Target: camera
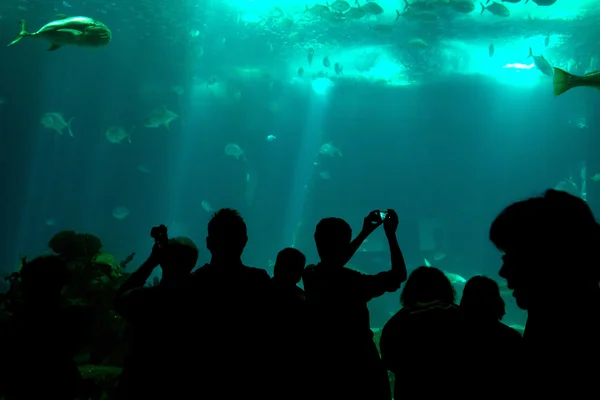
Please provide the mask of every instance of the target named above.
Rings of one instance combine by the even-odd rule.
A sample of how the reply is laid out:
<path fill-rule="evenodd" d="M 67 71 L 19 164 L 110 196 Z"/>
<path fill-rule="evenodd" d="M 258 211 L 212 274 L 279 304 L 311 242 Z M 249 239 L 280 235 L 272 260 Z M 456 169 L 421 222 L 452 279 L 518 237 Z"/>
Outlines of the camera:
<path fill-rule="evenodd" d="M 168 240 L 167 228 L 165 225 L 162 225 L 151 228 L 150 236 L 154 239 L 156 244 L 160 246 L 164 245 Z"/>

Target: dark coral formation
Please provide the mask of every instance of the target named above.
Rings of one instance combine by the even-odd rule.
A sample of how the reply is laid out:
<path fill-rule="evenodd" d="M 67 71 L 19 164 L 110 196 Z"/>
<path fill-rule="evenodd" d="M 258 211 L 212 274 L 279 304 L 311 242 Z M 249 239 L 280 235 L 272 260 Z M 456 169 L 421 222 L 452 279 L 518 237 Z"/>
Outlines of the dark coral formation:
<path fill-rule="evenodd" d="M 83 327 L 81 334 L 85 341 L 76 358 L 89 384 L 91 398 L 98 398 L 99 392 L 106 393 L 114 384 L 123 360 L 126 346 L 125 335 L 125 323 L 113 309 L 113 301 L 116 291 L 129 275 L 123 271 L 123 267 L 132 260 L 133 255 L 119 263 L 111 253 L 101 252 L 102 241 L 94 235 L 69 231 L 63 231 L 53 236 L 47 245 L 67 263 L 67 283 L 62 292 L 67 307 L 79 307 L 86 316 L 87 326 Z M 10 286 L 7 292 L 0 295 L 0 303 L 5 314 L 11 315 L 11 306 L 21 301 L 20 271 L 9 274 L 6 281 Z"/>

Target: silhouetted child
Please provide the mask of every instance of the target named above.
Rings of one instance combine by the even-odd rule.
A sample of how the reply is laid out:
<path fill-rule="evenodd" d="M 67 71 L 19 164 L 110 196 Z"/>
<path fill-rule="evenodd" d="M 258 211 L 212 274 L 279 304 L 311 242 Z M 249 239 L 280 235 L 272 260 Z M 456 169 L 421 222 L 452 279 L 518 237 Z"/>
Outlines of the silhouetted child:
<path fill-rule="evenodd" d="M 306 258 L 302 252 L 294 248 L 285 248 L 278 253 L 274 269 L 273 282 L 278 289 L 285 290 L 289 290 L 294 294 L 304 299 L 304 291 L 299 287 L 297 285 L 300 281 L 304 272 L 306 262 Z"/>
<path fill-rule="evenodd" d="M 466 346 L 463 350 L 463 354 L 468 354 L 472 364 L 468 367 L 470 371 L 470 385 L 465 390 L 476 389 L 479 394 L 484 397 L 509 397 L 522 387 L 521 374 L 516 368 L 521 365 L 521 360 L 523 349 L 523 339 L 520 333 L 500 322 L 505 314 L 505 303 L 501 296 L 498 284 L 492 279 L 482 276 L 474 276 L 468 280 L 464 288 L 461 300 L 460 307 L 467 323 L 468 341 Z"/>

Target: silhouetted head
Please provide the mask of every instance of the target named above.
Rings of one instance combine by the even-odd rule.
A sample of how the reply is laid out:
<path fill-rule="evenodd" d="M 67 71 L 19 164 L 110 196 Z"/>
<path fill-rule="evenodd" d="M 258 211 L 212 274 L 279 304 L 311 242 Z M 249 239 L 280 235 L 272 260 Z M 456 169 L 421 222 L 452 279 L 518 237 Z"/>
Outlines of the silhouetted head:
<path fill-rule="evenodd" d="M 215 258 L 235 261 L 240 259 L 248 239 L 246 225 L 243 219 L 237 210 L 224 208 L 215 213 L 208 225 L 208 235 L 206 239 L 208 249 Z"/>
<path fill-rule="evenodd" d="M 564 192 L 549 189 L 544 195 L 515 203 L 506 208 L 494 221 L 490 230 L 490 239 L 504 254 L 500 275 L 507 280 L 508 288 L 513 290 L 513 295 L 521 309 L 530 309 L 532 305 L 542 307 L 552 307 L 558 292 L 576 293 L 583 288 L 597 290 L 600 277 L 600 267 L 598 252 L 600 245 L 600 228 L 586 202 L 579 198 Z"/>
<path fill-rule="evenodd" d="M 505 314 L 505 303 L 501 296 L 498 284 L 493 280 L 487 277 L 481 276 L 473 276 L 466 284 L 463 290 L 460 306 L 463 311 L 469 316 L 480 320 L 495 321 L 500 321 Z"/>
<path fill-rule="evenodd" d="M 331 218 L 323 218 L 317 225 L 314 236 L 317 249 L 321 261 L 335 264 L 346 255 L 352 238 L 352 230 L 349 224 L 341 218 Z"/>
<path fill-rule="evenodd" d="M 280 281 L 296 285 L 301 280 L 304 269 L 305 268 L 306 258 L 302 252 L 294 248 L 285 248 L 278 253 L 274 269 L 274 278 Z"/>
<path fill-rule="evenodd" d="M 40 300 L 58 298 L 67 282 L 67 268 L 66 264 L 59 256 L 51 255 L 38 257 L 24 264 L 20 272 L 21 280 L 21 285 L 23 292 L 27 298 Z"/>
<path fill-rule="evenodd" d="M 455 290 L 452 284 L 442 271 L 434 267 L 421 266 L 417 268 L 411 273 L 406 282 L 403 290 L 401 294 L 400 300 L 403 306 L 413 306 L 419 303 L 426 303 L 438 301 L 448 304 L 454 304 L 456 295 Z"/>
<path fill-rule="evenodd" d="M 162 276 L 163 278 L 161 282 L 165 280 L 187 277 L 196 265 L 198 258 L 198 248 L 192 240 L 186 237 L 177 237 L 168 239 L 168 246 L 165 247 L 164 259 L 162 264 L 163 270 Z"/>

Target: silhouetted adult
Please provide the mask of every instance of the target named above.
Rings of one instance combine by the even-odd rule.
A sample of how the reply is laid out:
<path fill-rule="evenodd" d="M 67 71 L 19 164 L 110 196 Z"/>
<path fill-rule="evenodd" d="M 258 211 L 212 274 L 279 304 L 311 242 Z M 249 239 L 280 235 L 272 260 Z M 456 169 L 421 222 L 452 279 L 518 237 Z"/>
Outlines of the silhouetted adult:
<path fill-rule="evenodd" d="M 468 340 L 466 346 L 462 351 L 469 354 L 471 365 L 466 366 L 469 372 L 464 378 L 468 384 L 466 389 L 483 397 L 497 396 L 502 398 L 514 396 L 515 393 L 519 393 L 522 387 L 520 366 L 523 349 L 523 339 L 520 333 L 500 322 L 505 314 L 505 303 L 501 296 L 498 284 L 492 279 L 482 276 L 474 276 L 468 280 L 463 290 L 460 306 L 467 324 Z"/>
<path fill-rule="evenodd" d="M 308 267 L 303 278 L 307 299 L 314 313 L 315 323 L 320 330 L 320 342 L 315 345 L 318 355 L 311 365 L 312 369 L 318 372 L 318 389 L 313 398 L 331 399 L 389 400 L 391 396 L 388 376 L 381 362 L 378 351 L 373 341 L 373 334 L 370 328 L 369 313 L 367 306 L 368 301 L 385 293 L 396 291 L 406 278 L 406 266 L 396 238 L 398 218 L 394 210 L 388 210 L 387 215 L 383 220 L 379 211 L 373 211 L 365 217 L 362 230 L 356 238 L 352 241 L 352 230 L 348 223 L 338 218 L 325 218 L 319 222 L 314 235 L 318 253 L 321 260 L 319 264 Z M 366 275 L 344 267 L 363 241 L 382 223 L 390 246 L 391 258 L 391 270 L 374 275 Z"/>
<path fill-rule="evenodd" d="M 126 358 L 123 372 L 113 397 L 118 400 L 127 399 L 176 397 L 188 392 L 186 376 L 188 358 L 184 354 L 189 351 L 190 334 L 188 325 L 188 297 L 183 294 L 190 283 L 190 273 L 195 266 L 198 258 L 198 249 L 190 239 L 182 237 L 169 239 L 165 237 L 164 244 L 158 239 L 148 259 L 134 272 L 120 288 L 115 303 L 115 308 L 129 324 L 128 329 L 131 342 L 130 351 Z M 144 287 L 152 272 L 160 265 L 162 272 L 162 277 L 158 286 Z"/>
<path fill-rule="evenodd" d="M 513 204 L 505 209 L 491 225 L 490 240 L 504 253 L 500 276 L 506 279 L 519 307 L 529 312 L 524 334 L 526 394 L 531 398 L 555 397 L 586 398 L 595 396 L 600 368 L 600 288 L 600 228 L 586 202 L 567 193 L 549 189 L 544 195 Z"/>
<path fill-rule="evenodd" d="M 7 400 L 27 400 L 48 397 L 59 399 L 72 400 L 79 396 L 82 389 L 82 377 L 73 358 L 79 349 L 81 342 L 80 332 L 84 332 L 86 327 L 82 326 L 83 319 L 77 309 L 68 305 L 60 294 L 67 280 L 67 266 L 58 256 L 42 256 L 24 264 L 20 273 L 20 281 L 23 297 L 21 302 L 15 304 L 1 337 L 3 344 L 0 373 L 0 394 Z"/>
<path fill-rule="evenodd" d="M 225 208 L 216 212 L 208 225 L 207 247 L 211 254 L 211 261 L 193 273 L 192 284 L 195 312 L 195 358 L 191 357 L 190 371 L 195 371 L 194 380 L 196 384 L 194 390 L 201 399 L 271 398 L 272 370 L 278 367 L 273 364 L 272 341 L 273 327 L 272 311 L 273 286 L 266 270 L 245 266 L 240 258 L 248 240 L 246 224 L 237 211 Z"/>
<path fill-rule="evenodd" d="M 422 266 L 416 269 L 411 273 L 405 285 L 400 298 L 403 307 L 384 325 L 380 341 L 382 359 L 387 369 L 394 373 L 394 398 L 406 400 L 421 399 L 438 399 L 447 397 L 452 390 L 460 391 L 467 376 L 464 369 L 470 365 L 469 361 L 462 358 L 466 342 L 465 327 L 460 310 L 455 303 L 455 290 L 448 278 L 438 268 Z"/>

